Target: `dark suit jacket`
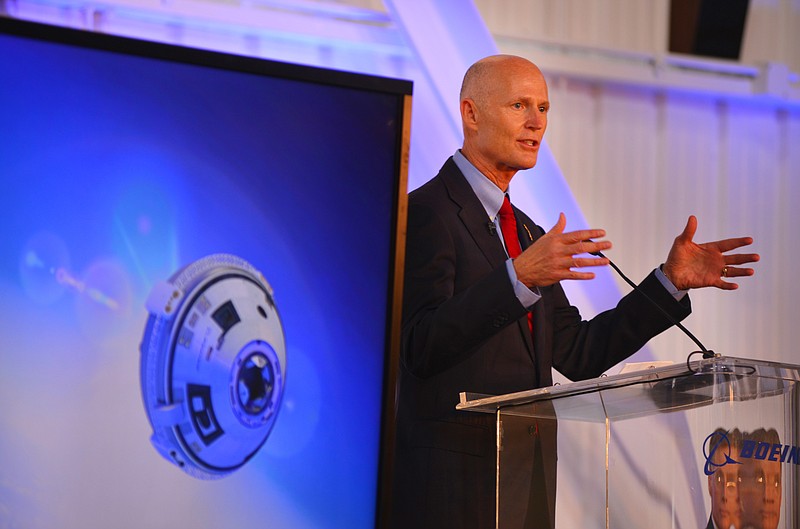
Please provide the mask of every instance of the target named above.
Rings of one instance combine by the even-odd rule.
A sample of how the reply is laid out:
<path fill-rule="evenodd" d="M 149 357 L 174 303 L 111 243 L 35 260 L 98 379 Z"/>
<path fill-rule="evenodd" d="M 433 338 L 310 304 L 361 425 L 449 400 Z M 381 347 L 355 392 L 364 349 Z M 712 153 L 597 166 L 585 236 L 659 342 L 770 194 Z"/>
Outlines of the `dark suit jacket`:
<path fill-rule="evenodd" d="M 484 208 L 451 157 L 435 178 L 409 195 L 409 203 L 395 473 L 393 527 L 494 527 L 495 495 L 496 426 L 493 415 L 455 411 L 460 391 L 497 395 L 551 385 L 553 367 L 572 380 L 595 377 L 641 348 L 647 341 L 670 325 L 656 307 L 635 291 L 624 297 L 615 309 L 600 314 L 588 322 L 582 321 L 577 309 L 570 305 L 559 283 L 539 290 L 543 298 L 533 307 L 533 341 L 527 325 L 526 310 L 516 298 L 505 267 L 506 256 L 500 239 L 489 231 Z M 529 514 L 547 528 L 553 524 L 555 484 L 555 431 L 544 425 L 549 435 L 536 436 L 527 462 L 546 474 L 548 500 L 527 509 L 548 511 Z M 690 313 L 688 297 L 678 303 L 652 274 L 639 286 L 678 321 Z M 515 209 L 522 250 L 544 233 L 523 213 Z M 536 504 L 540 495 L 523 489 L 519 495 Z M 538 522 L 525 522 L 534 528 Z"/>

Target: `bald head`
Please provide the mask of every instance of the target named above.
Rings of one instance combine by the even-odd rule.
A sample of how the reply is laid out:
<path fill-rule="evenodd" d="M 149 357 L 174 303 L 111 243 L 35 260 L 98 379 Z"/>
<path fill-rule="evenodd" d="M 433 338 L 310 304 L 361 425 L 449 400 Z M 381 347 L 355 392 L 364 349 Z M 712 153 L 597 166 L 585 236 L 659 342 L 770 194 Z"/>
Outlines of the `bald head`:
<path fill-rule="evenodd" d="M 508 76 L 514 71 L 527 70 L 542 75 L 538 67 L 527 59 L 511 55 L 493 55 L 481 59 L 468 68 L 463 79 L 460 94 L 460 101 L 469 98 L 479 104 L 484 102 L 491 88 L 500 80 Z"/>

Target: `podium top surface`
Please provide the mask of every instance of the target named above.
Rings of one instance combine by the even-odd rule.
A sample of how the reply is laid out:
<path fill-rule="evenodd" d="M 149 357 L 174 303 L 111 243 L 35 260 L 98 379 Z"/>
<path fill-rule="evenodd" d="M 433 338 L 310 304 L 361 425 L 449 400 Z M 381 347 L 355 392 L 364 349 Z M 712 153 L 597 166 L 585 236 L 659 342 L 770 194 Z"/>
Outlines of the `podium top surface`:
<path fill-rule="evenodd" d="M 714 358 L 598 378 L 567 384 L 535 389 L 501 396 L 491 396 L 468 393 L 461 393 L 457 410 L 491 413 L 501 413 L 553 419 L 568 419 L 595 422 L 625 419 L 704 406 L 719 402 L 751 400 L 784 394 L 800 382 L 800 366 L 756 360 L 719 356 Z"/>

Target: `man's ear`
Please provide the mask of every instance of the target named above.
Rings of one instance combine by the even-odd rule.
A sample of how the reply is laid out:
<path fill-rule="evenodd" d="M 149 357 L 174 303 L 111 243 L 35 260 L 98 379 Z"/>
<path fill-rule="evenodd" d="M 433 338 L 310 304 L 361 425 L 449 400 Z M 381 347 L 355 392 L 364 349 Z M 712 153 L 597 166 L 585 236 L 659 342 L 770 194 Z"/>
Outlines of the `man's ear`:
<path fill-rule="evenodd" d="M 472 98 L 465 98 L 460 103 L 460 109 L 463 126 L 468 129 L 474 130 L 477 126 L 478 118 L 478 111 L 477 106 Z"/>

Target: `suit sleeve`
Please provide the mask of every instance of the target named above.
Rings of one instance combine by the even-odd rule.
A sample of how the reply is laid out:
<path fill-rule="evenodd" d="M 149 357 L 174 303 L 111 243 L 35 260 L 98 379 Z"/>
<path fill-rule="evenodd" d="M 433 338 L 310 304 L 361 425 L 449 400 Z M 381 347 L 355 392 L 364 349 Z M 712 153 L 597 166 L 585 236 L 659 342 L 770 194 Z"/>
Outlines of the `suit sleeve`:
<path fill-rule="evenodd" d="M 690 314 L 691 307 L 688 295 L 678 302 L 661 284 L 652 272 L 636 289 L 623 297 L 614 309 L 603 312 L 588 321 L 581 321 L 576 308 L 570 306 L 562 289 L 558 285 L 553 294 L 554 311 L 553 348 L 553 367 L 572 380 L 596 377 L 640 349 L 653 337 L 670 327 L 672 323 L 659 309 L 666 311 L 674 321 L 680 321 Z"/>

